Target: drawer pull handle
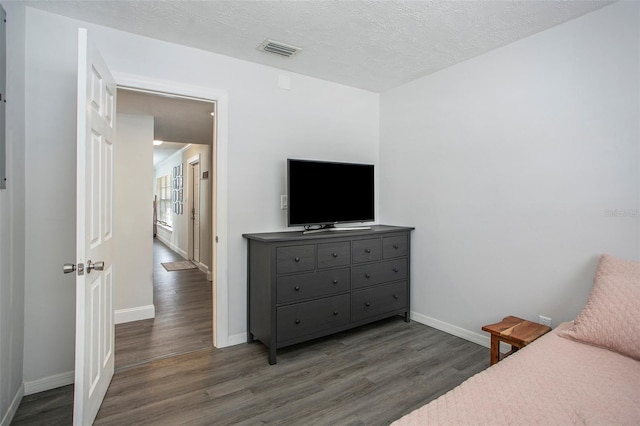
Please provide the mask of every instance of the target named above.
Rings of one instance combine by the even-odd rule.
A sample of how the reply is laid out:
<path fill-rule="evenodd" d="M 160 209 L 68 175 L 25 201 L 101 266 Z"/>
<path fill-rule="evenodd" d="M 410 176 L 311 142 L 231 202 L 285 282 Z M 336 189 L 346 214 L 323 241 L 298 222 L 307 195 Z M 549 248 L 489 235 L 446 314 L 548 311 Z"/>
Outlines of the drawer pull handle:
<path fill-rule="evenodd" d="M 395 294 L 393 295 L 394 299 L 397 299 L 395 300 L 399 299 L 399 296 Z"/>
<path fill-rule="evenodd" d="M 365 251 L 368 255 L 369 254 L 371 253 L 371 249 L 370 248 L 366 248 Z"/>
<path fill-rule="evenodd" d="M 399 248 L 398 244 L 394 244 L 393 247 L 393 248 L 397 250 Z"/>
<path fill-rule="evenodd" d="M 399 269 L 397 267 L 393 267 L 393 272 L 397 273 L 398 271 L 399 273 Z"/>
<path fill-rule="evenodd" d="M 365 306 L 368 307 L 372 306 L 371 305 L 370 302 L 365 302 Z"/>
<path fill-rule="evenodd" d="M 295 262 L 299 262 L 300 261 L 300 257 L 295 257 L 294 260 Z"/>
<path fill-rule="evenodd" d="M 335 258 L 339 257 L 338 256 L 338 254 L 336 253 L 332 253 L 332 256 Z"/>
<path fill-rule="evenodd" d="M 338 280 L 336 279 L 334 279 L 333 282 L 334 286 L 336 284 L 338 284 Z"/>
<path fill-rule="evenodd" d="M 367 273 L 366 275 L 365 273 L 365 278 L 369 279 L 371 276 L 371 275 Z"/>
<path fill-rule="evenodd" d="M 300 320 L 298 319 L 296 319 L 295 322 L 296 326 L 298 324 L 300 324 Z"/>
<path fill-rule="evenodd" d="M 338 311 L 334 311 L 333 314 L 335 316 L 339 315 L 338 314 Z"/>
<path fill-rule="evenodd" d="M 299 286 L 295 286 L 294 289 L 296 291 L 300 291 L 300 287 Z"/>

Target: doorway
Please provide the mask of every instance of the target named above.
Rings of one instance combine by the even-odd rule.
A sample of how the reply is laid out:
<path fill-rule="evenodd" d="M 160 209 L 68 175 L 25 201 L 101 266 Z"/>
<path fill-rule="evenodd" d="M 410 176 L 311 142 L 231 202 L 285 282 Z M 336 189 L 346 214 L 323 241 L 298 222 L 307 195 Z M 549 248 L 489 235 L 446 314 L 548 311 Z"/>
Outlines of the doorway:
<path fill-rule="evenodd" d="M 200 185 L 200 167 L 199 156 L 194 159 L 189 159 L 189 175 L 191 183 L 189 190 L 191 220 L 190 241 L 191 260 L 196 264 L 200 264 L 200 239 L 201 219 L 200 206 L 201 202 Z"/>
<path fill-rule="evenodd" d="M 228 194 L 228 145 L 229 123 L 229 101 L 227 91 L 213 88 L 193 85 L 116 72 L 114 76 L 119 87 L 123 89 L 131 89 L 153 93 L 168 94 L 207 101 L 215 102 L 215 111 L 213 123 L 215 139 L 214 147 L 211 151 L 211 158 L 209 162 L 216 173 L 209 178 L 216 182 L 212 186 L 213 195 L 209 208 L 211 208 L 212 232 L 211 250 L 212 256 L 212 265 L 213 331 L 213 346 L 221 348 L 246 341 L 246 333 L 229 336 L 229 316 L 228 253 L 228 228 L 227 224 Z"/>
<path fill-rule="evenodd" d="M 177 259 L 168 259 L 165 250 L 160 250 L 169 261 L 193 259 L 198 266 L 204 266 L 208 274 L 204 275 L 199 271 L 167 273 L 160 265 L 160 261 L 154 262 L 153 304 L 157 321 L 150 320 L 146 327 L 162 328 L 167 320 L 161 315 L 169 311 L 174 318 L 177 307 L 193 294 L 199 282 L 208 288 L 208 303 L 190 311 L 201 311 L 198 318 L 186 327 L 199 329 L 200 334 L 192 339 L 195 343 L 179 348 L 167 349 L 167 354 L 155 349 L 148 351 L 149 356 L 143 355 L 138 362 L 147 362 L 150 355 L 156 358 L 175 355 L 183 351 L 193 350 L 198 343 L 212 347 L 215 324 L 212 306 L 214 299 L 211 283 L 205 280 L 216 276 L 213 247 L 216 204 L 215 195 L 215 148 L 214 123 L 216 106 L 214 102 L 186 97 L 119 87 L 118 92 L 118 113 L 149 115 L 153 124 L 153 139 L 167 141 L 163 145 L 169 158 L 164 162 L 176 162 L 172 172 L 165 172 L 174 179 L 167 179 L 169 196 L 158 196 L 158 213 L 169 211 L 174 223 L 165 222 L 158 226 L 158 234 L 168 230 L 176 236 L 175 246 L 168 247 L 180 254 Z M 193 104 L 205 104 L 207 109 L 201 112 L 201 120 L 208 131 L 197 133 L 197 125 L 194 121 L 195 113 L 186 107 Z M 154 181 L 154 195 L 159 194 L 157 174 L 154 170 L 149 178 Z M 168 295 L 175 294 L 180 303 L 165 303 Z M 120 108 L 120 101 L 127 99 L 136 107 Z M 140 343 L 153 346 L 152 338 L 147 339 L 143 337 Z M 186 290 L 181 293 L 171 291 L 170 286 L 175 286 L 176 290 Z M 136 363 L 132 356 L 127 355 L 129 364 Z M 177 124 L 175 118 L 183 118 L 185 122 Z M 205 329 L 209 330 L 208 338 L 201 334 Z M 154 241 L 154 254 L 159 253 Z M 176 324 L 176 328 L 185 328 L 183 324 Z M 175 144 L 168 141 L 178 141 L 187 143 Z M 161 295 L 156 297 L 157 286 Z M 189 229 L 189 242 L 185 241 Z M 183 110 L 176 112 L 175 105 Z M 179 126 L 188 131 L 180 131 Z M 168 115 L 172 120 L 165 120 Z M 206 297 L 203 293 L 198 298 Z"/>

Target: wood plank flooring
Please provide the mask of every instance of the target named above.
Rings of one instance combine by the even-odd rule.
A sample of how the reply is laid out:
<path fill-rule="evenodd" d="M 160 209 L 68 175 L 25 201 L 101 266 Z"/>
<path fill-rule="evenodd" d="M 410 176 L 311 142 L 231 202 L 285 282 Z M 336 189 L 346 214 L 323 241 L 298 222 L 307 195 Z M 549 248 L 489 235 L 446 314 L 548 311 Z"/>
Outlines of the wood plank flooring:
<path fill-rule="evenodd" d="M 116 373 L 96 420 L 95 425 L 170 425 L 187 424 L 196 425 L 267 424 L 290 425 L 385 425 L 442 394 L 489 365 L 488 349 L 415 322 L 408 324 L 398 317 L 278 351 L 278 365 L 268 366 L 266 347 L 260 343 L 244 344 L 222 349 L 207 349 L 154 361 L 122 370 Z M 13 424 L 71 424 L 71 390 L 68 386 L 68 417 L 63 417 L 41 396 L 36 400 L 26 397 Z M 56 400 L 53 404 L 61 402 L 60 390 L 54 390 Z M 24 414 L 24 408 L 32 414 Z"/>
<path fill-rule="evenodd" d="M 231 425 L 277 424 L 282 425 L 385 425 L 451 389 L 469 377 L 489 366 L 489 349 L 415 322 L 406 324 L 400 316 L 324 338 L 278 350 L 278 364 L 270 366 L 267 359 L 268 349 L 260 343 L 244 344 L 222 349 L 212 348 L 210 342 L 201 341 L 205 348 L 195 349 L 197 339 L 189 333 L 167 333 L 176 345 L 163 354 L 131 343 L 118 347 L 118 339 L 123 337 L 122 326 L 116 332 L 116 362 L 118 367 L 96 420 L 95 425 L 139 424 L 144 425 Z M 70 425 L 72 417 L 72 385 L 24 397 L 12 425 Z M 133 356 L 118 356 L 118 348 L 128 354 L 138 351 L 150 361 L 135 361 Z M 184 347 L 189 349 L 186 353 L 176 354 L 180 335 L 187 336 Z M 168 309 L 176 322 L 181 321 L 184 314 Z M 143 327 L 149 333 L 155 332 L 153 327 Z"/>
<path fill-rule="evenodd" d="M 198 269 L 168 272 L 160 263 L 185 260 L 158 240 L 154 240 L 154 262 L 153 271 L 155 318 L 116 325 L 115 346 L 115 366 L 116 370 L 146 363 L 152 360 L 212 347 L 212 284 L 206 280 L 206 275 Z"/>
<path fill-rule="evenodd" d="M 204 350 L 157 361 L 116 374 L 96 420 L 96 425 L 143 424 L 163 425 L 190 424 L 198 425 L 265 424 L 292 425 L 326 424 L 337 425 L 382 425 L 387 424 L 449 390 L 467 378 L 489 366 L 488 349 L 414 322 L 407 324 L 399 317 L 277 351 L 279 364 L 268 366 L 266 347 L 260 343 L 246 344 L 223 349 Z"/>

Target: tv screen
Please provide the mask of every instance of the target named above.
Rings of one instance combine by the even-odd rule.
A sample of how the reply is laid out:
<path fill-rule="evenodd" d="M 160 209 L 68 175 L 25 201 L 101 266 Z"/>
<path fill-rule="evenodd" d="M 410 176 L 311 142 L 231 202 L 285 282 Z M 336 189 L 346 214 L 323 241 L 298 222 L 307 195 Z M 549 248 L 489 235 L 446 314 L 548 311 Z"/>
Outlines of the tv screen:
<path fill-rule="evenodd" d="M 299 226 L 328 225 L 339 223 L 365 222 L 374 220 L 374 166 L 370 164 L 361 164 L 288 159 L 288 172 L 287 176 L 288 194 L 288 226 Z"/>

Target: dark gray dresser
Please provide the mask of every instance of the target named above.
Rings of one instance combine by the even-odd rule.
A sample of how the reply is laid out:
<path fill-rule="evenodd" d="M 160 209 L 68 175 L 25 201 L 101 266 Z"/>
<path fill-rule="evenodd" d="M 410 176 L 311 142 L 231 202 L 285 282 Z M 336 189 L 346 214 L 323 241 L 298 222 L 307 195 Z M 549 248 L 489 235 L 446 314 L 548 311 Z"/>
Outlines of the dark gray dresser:
<path fill-rule="evenodd" d="M 409 322 L 410 268 L 410 233 L 415 228 L 380 225 L 374 225 L 370 230 L 338 231 L 304 235 L 300 232 L 287 232 L 248 234 L 242 236 L 248 240 L 247 307 L 248 342 L 258 339 L 269 348 L 269 364 L 276 364 L 276 349 L 341 331 L 400 314 Z"/>

